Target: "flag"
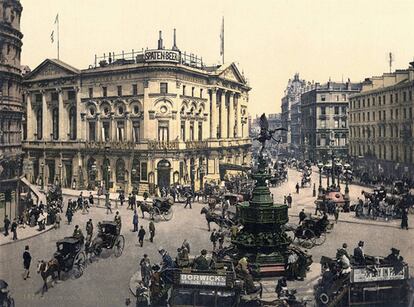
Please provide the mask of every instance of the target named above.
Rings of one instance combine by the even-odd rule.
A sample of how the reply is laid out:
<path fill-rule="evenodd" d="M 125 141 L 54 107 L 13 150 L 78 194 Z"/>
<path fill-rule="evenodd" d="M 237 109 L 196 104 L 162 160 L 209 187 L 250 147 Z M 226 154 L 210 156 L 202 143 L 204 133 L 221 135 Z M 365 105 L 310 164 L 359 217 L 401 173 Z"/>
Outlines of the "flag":
<path fill-rule="evenodd" d="M 224 15 L 222 19 L 222 24 L 220 36 L 220 55 L 224 55 Z"/>
<path fill-rule="evenodd" d="M 54 43 L 54 32 L 53 30 L 50 36 L 51 42 L 52 43 Z"/>
<path fill-rule="evenodd" d="M 55 24 L 59 22 L 59 16 L 57 13 L 54 23 Z"/>

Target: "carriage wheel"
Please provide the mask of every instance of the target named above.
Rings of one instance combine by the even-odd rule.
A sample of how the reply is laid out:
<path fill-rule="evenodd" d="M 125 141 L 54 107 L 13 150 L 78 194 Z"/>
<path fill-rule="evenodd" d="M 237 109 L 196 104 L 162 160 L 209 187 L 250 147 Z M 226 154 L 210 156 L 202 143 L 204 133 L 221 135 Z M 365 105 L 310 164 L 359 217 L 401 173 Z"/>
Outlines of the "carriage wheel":
<path fill-rule="evenodd" d="M 315 236 L 314 232 L 310 229 L 308 228 L 304 228 L 306 229 L 303 229 L 300 235 L 300 237 L 298 237 L 297 236 L 299 245 L 300 245 L 305 248 L 312 248 L 315 244 L 315 242 L 313 240 Z"/>
<path fill-rule="evenodd" d="M 323 244 L 326 240 L 326 235 L 325 233 L 321 233 L 319 237 L 316 236 L 314 237 L 313 238 L 314 245 L 319 246 Z"/>
<path fill-rule="evenodd" d="M 155 221 L 157 222 L 160 221 L 161 216 L 161 212 L 160 212 L 159 208 L 155 207 L 153 207 L 151 213 L 151 218 Z"/>
<path fill-rule="evenodd" d="M 125 240 L 123 235 L 119 235 L 116 239 L 113 247 L 115 250 L 115 257 L 119 257 L 121 256 L 124 249 L 125 244 Z"/>
<path fill-rule="evenodd" d="M 325 293 L 321 293 L 319 296 L 319 299 L 321 303 L 326 305 L 327 304 L 328 304 L 330 300 L 329 296 Z"/>
<path fill-rule="evenodd" d="M 73 265 L 74 274 L 73 274 L 76 279 L 82 276 L 83 274 L 86 262 L 86 257 L 84 253 L 85 252 L 79 252 L 76 256 L 74 260 Z"/>
<path fill-rule="evenodd" d="M 167 221 L 171 220 L 173 216 L 173 210 L 171 206 L 168 210 L 169 211 L 164 212 L 163 214 L 163 218 Z"/>

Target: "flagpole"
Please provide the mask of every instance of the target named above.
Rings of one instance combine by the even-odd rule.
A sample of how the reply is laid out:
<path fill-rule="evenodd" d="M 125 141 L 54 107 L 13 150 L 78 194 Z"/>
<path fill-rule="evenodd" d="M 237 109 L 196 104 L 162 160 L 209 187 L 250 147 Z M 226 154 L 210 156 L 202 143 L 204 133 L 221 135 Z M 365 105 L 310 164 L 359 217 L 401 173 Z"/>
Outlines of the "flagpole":
<path fill-rule="evenodd" d="M 223 15 L 222 22 L 222 64 L 224 64 L 224 17 Z"/>

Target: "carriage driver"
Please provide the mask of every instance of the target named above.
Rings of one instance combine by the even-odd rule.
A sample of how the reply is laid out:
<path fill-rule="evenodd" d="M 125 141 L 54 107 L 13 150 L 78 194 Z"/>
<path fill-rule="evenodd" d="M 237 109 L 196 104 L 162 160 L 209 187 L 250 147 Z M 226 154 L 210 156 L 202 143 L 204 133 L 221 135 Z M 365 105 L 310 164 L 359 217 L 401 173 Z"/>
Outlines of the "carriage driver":
<path fill-rule="evenodd" d="M 119 215 L 119 211 L 117 211 L 115 217 L 114 216 L 114 221 L 117 225 L 118 231 L 118 235 L 121 231 L 121 227 L 122 225 L 121 216 Z"/>
<path fill-rule="evenodd" d="M 84 240 L 84 236 L 80 228 L 79 229 L 79 225 L 76 225 L 73 233 L 72 237 L 79 239 L 83 245 Z"/>

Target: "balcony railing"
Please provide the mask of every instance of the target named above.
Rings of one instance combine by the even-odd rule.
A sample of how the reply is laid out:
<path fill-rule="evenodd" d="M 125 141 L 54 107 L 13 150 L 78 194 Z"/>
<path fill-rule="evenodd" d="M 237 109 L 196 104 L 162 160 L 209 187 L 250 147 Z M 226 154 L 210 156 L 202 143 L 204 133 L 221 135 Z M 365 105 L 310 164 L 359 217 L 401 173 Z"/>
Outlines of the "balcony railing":
<path fill-rule="evenodd" d="M 186 149 L 205 149 L 209 147 L 208 141 L 185 141 Z"/>
<path fill-rule="evenodd" d="M 178 150 L 179 148 L 179 141 L 173 140 L 175 141 L 167 141 L 149 140 L 148 143 L 148 150 Z"/>

